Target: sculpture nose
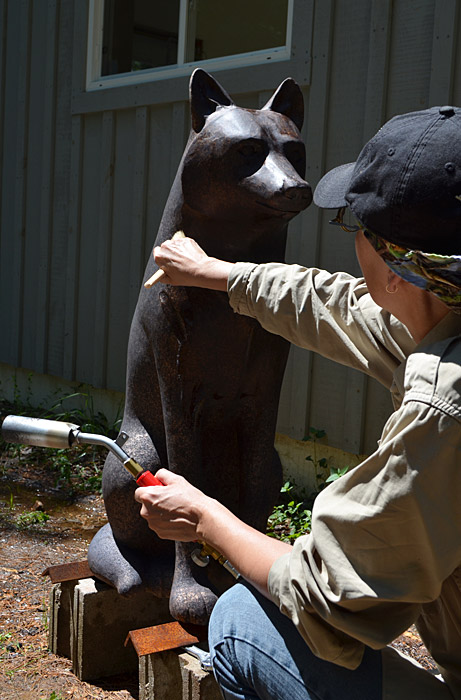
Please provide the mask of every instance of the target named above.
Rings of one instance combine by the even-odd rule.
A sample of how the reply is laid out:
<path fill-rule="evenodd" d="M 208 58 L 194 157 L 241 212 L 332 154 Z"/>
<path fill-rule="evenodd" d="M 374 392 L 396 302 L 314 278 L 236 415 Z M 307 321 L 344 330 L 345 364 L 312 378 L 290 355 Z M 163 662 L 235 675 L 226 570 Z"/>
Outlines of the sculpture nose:
<path fill-rule="evenodd" d="M 296 186 L 290 187 L 286 189 L 283 193 L 286 198 L 298 204 L 304 208 L 310 205 L 312 201 L 313 196 L 311 187 L 308 183 L 304 183 Z"/>
<path fill-rule="evenodd" d="M 265 162 L 266 169 L 267 181 L 271 183 L 279 201 L 289 202 L 299 211 L 307 207 L 311 204 L 313 197 L 312 190 L 308 182 L 306 182 L 288 159 L 284 156 L 276 152 L 269 154 Z"/>

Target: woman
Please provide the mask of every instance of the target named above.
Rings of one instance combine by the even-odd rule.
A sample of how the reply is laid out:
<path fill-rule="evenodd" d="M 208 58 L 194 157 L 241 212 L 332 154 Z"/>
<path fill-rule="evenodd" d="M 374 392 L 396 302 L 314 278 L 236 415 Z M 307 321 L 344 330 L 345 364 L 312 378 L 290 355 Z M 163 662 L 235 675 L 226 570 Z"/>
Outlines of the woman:
<path fill-rule="evenodd" d="M 255 317 L 266 329 L 378 379 L 391 390 L 395 410 L 386 425 L 375 453 L 325 490 L 315 500 L 311 534 L 300 537 L 292 547 L 254 531 L 222 506 L 176 475 L 162 469 L 156 474 L 165 486 L 136 490 L 142 514 L 160 537 L 187 541 L 204 540 L 223 553 L 242 574 L 245 584 L 238 584 L 219 599 L 210 621 L 209 638 L 215 673 L 225 698 L 377 700 L 381 698 L 461 698 L 461 109 L 444 106 L 393 118 L 363 149 L 357 161 L 328 172 L 316 189 L 314 200 L 321 207 L 339 209 L 333 223 L 356 234 L 356 251 L 364 278 L 281 264 L 233 264 L 210 258 L 190 239 L 166 243 L 154 251 L 156 262 L 165 271 L 167 283 L 227 290 L 234 311 Z M 442 672 L 437 678 L 386 646 L 414 622 Z M 346 208 L 356 222 L 350 227 L 342 222 Z"/>

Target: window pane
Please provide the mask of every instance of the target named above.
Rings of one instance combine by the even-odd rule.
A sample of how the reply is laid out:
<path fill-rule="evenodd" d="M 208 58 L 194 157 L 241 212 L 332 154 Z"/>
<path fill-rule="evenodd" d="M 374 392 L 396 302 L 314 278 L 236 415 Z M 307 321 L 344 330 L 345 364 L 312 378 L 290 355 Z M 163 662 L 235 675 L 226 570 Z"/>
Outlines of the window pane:
<path fill-rule="evenodd" d="M 284 46 L 286 42 L 286 31 L 288 0 L 234 0 L 230 3 L 219 0 L 196 0 L 191 5 L 196 6 L 195 25 L 195 55 L 191 56 L 188 51 L 187 60 L 203 60 L 276 47 Z M 189 22 L 193 23 L 194 19 L 190 10 Z"/>
<path fill-rule="evenodd" d="M 233 0 L 230 4 L 224 0 L 189 0 L 187 4 L 187 17 L 181 18 L 186 24 L 183 46 L 178 47 L 178 39 L 180 20 L 180 0 L 105 0 L 101 75 L 111 75 L 176 64 L 180 55 L 180 61 L 191 62 L 285 46 L 288 0 Z"/>
<path fill-rule="evenodd" d="M 109 75 L 174 64 L 177 62 L 179 15 L 179 0 L 119 0 L 105 0 L 102 64 L 101 75 Z"/>

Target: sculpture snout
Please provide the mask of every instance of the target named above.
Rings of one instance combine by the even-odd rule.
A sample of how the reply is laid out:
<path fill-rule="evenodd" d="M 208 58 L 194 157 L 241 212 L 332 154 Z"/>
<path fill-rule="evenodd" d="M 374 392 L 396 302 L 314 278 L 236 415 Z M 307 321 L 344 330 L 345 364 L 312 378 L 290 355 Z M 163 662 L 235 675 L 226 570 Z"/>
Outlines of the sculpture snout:
<path fill-rule="evenodd" d="M 306 208 L 311 204 L 313 196 L 311 187 L 307 182 L 303 182 L 305 183 L 296 186 L 290 187 L 283 192 L 283 196 L 294 204 L 298 205 L 300 211 Z"/>
<path fill-rule="evenodd" d="M 296 169 L 294 165 L 285 157 L 279 154 L 270 153 L 267 157 L 263 167 L 256 175 L 257 183 L 265 197 L 266 205 L 287 212 L 297 213 L 305 209 L 311 204 L 313 197 L 312 190 L 308 182 L 304 180 L 301 174 L 304 170 L 304 162 L 301 168 Z"/>

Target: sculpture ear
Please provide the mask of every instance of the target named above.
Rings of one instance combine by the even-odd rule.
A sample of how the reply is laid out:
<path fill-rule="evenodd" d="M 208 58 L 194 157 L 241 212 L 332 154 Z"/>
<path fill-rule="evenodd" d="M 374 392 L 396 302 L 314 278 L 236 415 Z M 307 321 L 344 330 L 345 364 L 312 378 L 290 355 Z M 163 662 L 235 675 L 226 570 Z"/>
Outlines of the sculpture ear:
<path fill-rule="evenodd" d="M 283 81 L 274 94 L 262 109 L 268 109 L 283 114 L 292 120 L 300 131 L 304 120 L 304 102 L 302 93 L 298 84 L 290 77 Z"/>
<path fill-rule="evenodd" d="M 225 106 L 230 106 L 234 104 L 232 100 L 228 94 L 210 74 L 201 69 L 196 69 L 191 76 L 189 88 L 191 109 L 192 127 L 195 132 L 201 131 L 205 123 L 207 117 L 215 111 L 218 107 Z"/>

